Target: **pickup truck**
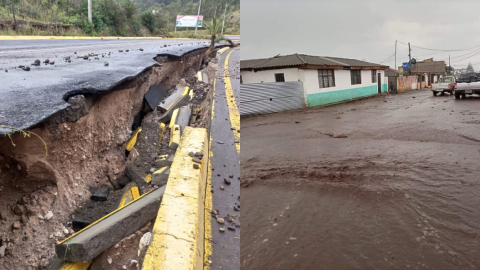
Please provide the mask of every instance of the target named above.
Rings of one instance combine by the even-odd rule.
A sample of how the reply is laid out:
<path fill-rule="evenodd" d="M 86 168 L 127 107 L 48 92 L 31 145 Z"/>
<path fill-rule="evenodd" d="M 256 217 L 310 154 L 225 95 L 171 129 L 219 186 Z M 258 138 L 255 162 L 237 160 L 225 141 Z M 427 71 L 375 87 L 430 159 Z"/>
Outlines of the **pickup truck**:
<path fill-rule="evenodd" d="M 439 93 L 443 95 L 446 92 L 450 93 L 448 94 L 453 94 L 453 91 L 455 83 L 455 77 L 453 76 L 447 76 L 439 79 L 437 83 L 432 84 L 432 92 L 435 97 L 438 93 Z"/>
<path fill-rule="evenodd" d="M 480 95 L 480 81 L 476 82 L 456 82 L 454 86 L 454 93 L 455 99 L 460 99 L 460 97 L 464 98 L 467 96 L 465 95 L 470 95 L 475 94 Z"/>

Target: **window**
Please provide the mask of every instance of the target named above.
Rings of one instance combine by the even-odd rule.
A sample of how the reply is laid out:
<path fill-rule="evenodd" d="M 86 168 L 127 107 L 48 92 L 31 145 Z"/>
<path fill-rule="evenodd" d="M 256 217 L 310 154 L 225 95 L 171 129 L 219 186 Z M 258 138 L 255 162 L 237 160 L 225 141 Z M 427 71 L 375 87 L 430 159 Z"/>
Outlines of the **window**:
<path fill-rule="evenodd" d="M 319 89 L 320 88 L 334 87 L 335 86 L 335 82 L 334 71 L 332 70 L 318 70 Z"/>
<path fill-rule="evenodd" d="M 240 77 L 240 84 L 243 84 L 243 78 L 241 74 Z"/>
<path fill-rule="evenodd" d="M 351 83 L 352 85 L 361 84 L 361 70 L 351 70 Z"/>
<path fill-rule="evenodd" d="M 455 83 L 455 81 L 453 77 L 445 77 L 444 80 L 444 82 L 449 83 Z"/>
<path fill-rule="evenodd" d="M 275 82 L 285 82 L 284 73 L 277 73 L 279 74 L 275 74 Z"/>
<path fill-rule="evenodd" d="M 377 81 L 376 71 L 374 70 L 372 70 L 371 73 L 372 79 L 372 83 L 376 83 Z"/>

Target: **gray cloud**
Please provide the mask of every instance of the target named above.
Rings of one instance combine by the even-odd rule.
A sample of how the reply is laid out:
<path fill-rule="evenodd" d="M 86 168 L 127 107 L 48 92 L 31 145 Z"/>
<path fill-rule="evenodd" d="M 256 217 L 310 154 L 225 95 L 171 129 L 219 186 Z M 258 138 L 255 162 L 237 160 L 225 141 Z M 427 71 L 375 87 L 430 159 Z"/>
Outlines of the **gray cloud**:
<path fill-rule="evenodd" d="M 476 50 L 480 50 L 480 17 L 477 12 L 480 8 L 480 1 L 466 0 L 455 1 L 441 0 L 429 1 L 395 0 L 320 0 L 241 0 L 242 59 L 269 57 L 279 54 L 297 53 L 354 58 L 379 63 L 394 53 L 395 40 L 410 42 L 414 46 L 438 49 L 458 49 L 471 48 L 470 50 L 446 52 L 431 51 L 412 47 L 412 57 L 420 59 L 432 57 L 438 60 L 448 60 L 448 55 L 451 55 L 452 66 L 458 68 L 465 67 L 470 62 L 475 63 L 474 67 L 480 67 L 480 52 L 474 56 Z M 408 59 L 408 46 L 399 43 L 397 49 L 397 66 Z M 394 68 L 394 63 L 393 59 L 384 63 Z"/>

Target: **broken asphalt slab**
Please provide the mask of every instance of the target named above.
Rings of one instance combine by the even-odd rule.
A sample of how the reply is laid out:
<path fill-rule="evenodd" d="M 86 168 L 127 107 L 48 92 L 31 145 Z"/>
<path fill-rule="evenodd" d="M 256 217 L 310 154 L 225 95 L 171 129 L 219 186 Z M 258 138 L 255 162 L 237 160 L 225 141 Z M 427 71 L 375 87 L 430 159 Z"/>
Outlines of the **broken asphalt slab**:
<path fill-rule="evenodd" d="M 176 43 L 170 43 L 168 47 L 163 46 L 162 40 L 150 41 L 151 46 L 142 46 L 145 51 L 133 50 L 127 53 L 120 53 L 116 50 L 107 48 L 86 46 L 81 53 L 74 54 L 75 47 L 71 50 L 61 49 L 66 53 L 50 59 L 56 61 L 56 65 L 31 66 L 31 70 L 27 72 L 17 67 L 21 65 L 30 66 L 39 57 L 35 55 L 35 50 L 20 51 L 15 55 L 21 60 L 11 59 L 12 51 L 0 50 L 1 58 L 6 60 L 0 62 L 0 70 L 9 69 L 9 72 L 0 73 L 0 123 L 22 129 L 27 129 L 43 121 L 52 115 L 71 106 L 67 101 L 69 97 L 81 94 L 100 94 L 108 92 L 118 85 L 125 81 L 133 79 L 143 72 L 160 65 L 154 58 L 161 56 L 180 57 L 190 52 L 209 48 L 203 40 L 180 40 Z M 98 54 L 112 52 L 111 56 L 96 60 L 92 56 L 89 60 L 77 59 L 76 56 L 86 54 L 86 50 L 94 52 Z M 64 61 L 63 57 L 71 56 L 71 62 Z M 108 60 L 109 66 L 104 66 L 104 60 Z M 124 45 L 134 49 L 134 45 Z M 218 48 L 224 46 L 217 43 Z M 7 130 L 0 130 L 4 134 Z"/>
<path fill-rule="evenodd" d="M 121 240 L 135 232 L 150 221 L 156 217 L 166 187 L 162 187 L 143 196 L 131 203 L 105 217 L 76 234 L 75 234 L 56 245 L 55 249 L 58 258 L 63 260 L 72 262 L 81 261 L 90 261 L 101 253 Z"/>

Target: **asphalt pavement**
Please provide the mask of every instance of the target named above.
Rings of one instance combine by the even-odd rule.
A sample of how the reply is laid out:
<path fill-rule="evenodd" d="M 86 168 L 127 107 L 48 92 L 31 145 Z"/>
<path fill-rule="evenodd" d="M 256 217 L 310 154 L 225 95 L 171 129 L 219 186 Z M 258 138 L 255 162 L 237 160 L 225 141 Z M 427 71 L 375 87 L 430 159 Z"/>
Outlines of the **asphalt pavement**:
<path fill-rule="evenodd" d="M 62 40 L 13 40 L 0 42 L 0 124 L 26 129 L 39 123 L 56 112 L 70 106 L 66 101 L 71 95 L 90 93 L 98 94 L 110 90 L 120 83 L 137 75 L 153 66 L 160 65 L 153 59 L 158 56 L 181 56 L 192 51 L 209 47 L 209 42 L 205 40 L 155 39 L 123 39 Z M 98 54 L 98 61 L 91 55 L 87 61 L 78 57 L 90 54 Z M 33 66 L 32 63 L 37 59 L 42 62 L 40 66 Z M 42 63 L 47 59 L 55 61 L 54 65 Z M 29 66 L 31 71 L 25 71 L 18 66 Z M 66 57 L 70 57 L 71 62 L 66 61 Z M 108 61 L 108 66 L 103 63 Z"/>
<path fill-rule="evenodd" d="M 240 121 L 238 109 L 240 90 L 239 79 L 240 49 L 236 48 L 224 52 L 219 60 L 214 93 L 213 116 L 210 130 L 211 134 L 210 181 L 211 187 L 207 188 L 207 201 L 211 200 L 211 210 L 208 205 L 206 211 L 217 210 L 218 216 L 225 219 L 225 224 L 218 223 L 214 216 L 210 217 L 211 231 L 211 248 L 207 247 L 206 251 L 211 250 L 211 254 L 207 254 L 209 265 L 206 269 L 240 269 L 240 174 L 239 153 Z"/>

